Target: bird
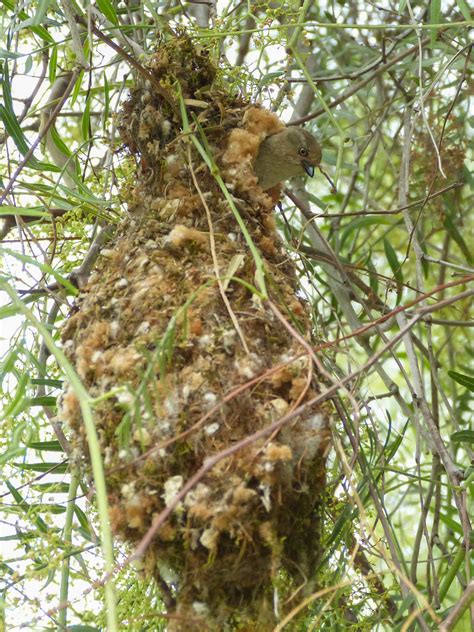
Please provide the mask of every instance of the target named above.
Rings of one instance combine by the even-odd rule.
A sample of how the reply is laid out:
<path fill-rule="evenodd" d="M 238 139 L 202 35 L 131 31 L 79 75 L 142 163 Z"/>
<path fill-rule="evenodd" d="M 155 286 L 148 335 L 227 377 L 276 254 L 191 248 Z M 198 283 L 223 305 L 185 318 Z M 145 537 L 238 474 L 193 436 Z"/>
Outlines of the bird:
<path fill-rule="evenodd" d="M 296 176 L 302 176 L 306 172 L 311 178 L 314 174 L 314 168 L 320 165 L 322 155 L 321 146 L 313 135 L 303 128 L 287 127 L 265 138 L 260 145 L 254 167 L 254 172 L 258 179 L 258 184 L 263 190 L 267 190 L 279 183 Z"/>

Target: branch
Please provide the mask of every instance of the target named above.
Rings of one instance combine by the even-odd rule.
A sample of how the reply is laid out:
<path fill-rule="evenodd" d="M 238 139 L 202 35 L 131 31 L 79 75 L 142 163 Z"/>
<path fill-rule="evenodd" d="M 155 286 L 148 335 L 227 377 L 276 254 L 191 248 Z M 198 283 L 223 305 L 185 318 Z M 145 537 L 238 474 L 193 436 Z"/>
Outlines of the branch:
<path fill-rule="evenodd" d="M 448 632 L 452 630 L 466 609 L 474 602 L 474 580 L 471 581 L 466 588 L 463 594 L 456 604 L 451 610 L 449 614 L 444 621 L 440 624 L 439 631 L 442 632 Z"/>
<path fill-rule="evenodd" d="M 352 86 L 335 99 L 325 106 L 327 108 L 332 109 L 345 101 L 356 93 L 381 74 L 407 57 L 418 52 L 419 48 L 419 44 L 416 45 L 395 56 L 389 61 L 382 65 L 370 74 L 364 79 Z M 301 124 L 314 119 L 327 111 L 322 107 L 317 110 L 303 117 L 291 121 L 288 125 L 301 125 Z M 425 45 L 430 43 L 432 37 L 426 37 L 421 41 L 421 45 Z"/>

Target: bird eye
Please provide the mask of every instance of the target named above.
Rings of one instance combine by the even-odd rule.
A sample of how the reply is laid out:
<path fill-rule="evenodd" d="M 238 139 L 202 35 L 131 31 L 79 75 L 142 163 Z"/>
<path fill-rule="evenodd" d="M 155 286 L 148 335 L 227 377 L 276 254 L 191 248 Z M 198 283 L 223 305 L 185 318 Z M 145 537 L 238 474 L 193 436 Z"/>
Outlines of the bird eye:
<path fill-rule="evenodd" d="M 299 154 L 302 156 L 306 156 L 308 155 L 308 151 L 305 147 L 301 147 L 299 150 Z"/>

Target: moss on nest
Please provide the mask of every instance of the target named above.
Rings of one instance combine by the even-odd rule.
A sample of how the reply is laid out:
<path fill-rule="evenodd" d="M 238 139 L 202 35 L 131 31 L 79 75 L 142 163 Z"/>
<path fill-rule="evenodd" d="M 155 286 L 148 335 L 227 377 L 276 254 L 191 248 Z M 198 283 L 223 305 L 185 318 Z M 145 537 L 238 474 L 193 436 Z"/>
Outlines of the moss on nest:
<path fill-rule="evenodd" d="M 251 170 L 261 140 L 283 126 L 275 115 L 227 93 L 216 84 L 216 71 L 204 49 L 197 50 L 185 36 L 161 45 L 146 66 L 154 81 L 138 80 L 118 120 L 122 137 L 137 162 L 137 178 L 128 200 L 129 216 L 123 221 L 113 243 L 105 249 L 63 332 L 65 350 L 92 396 L 106 396 L 96 411 L 96 423 L 105 461 L 112 524 L 115 532 L 133 544 L 146 533 L 155 517 L 208 458 L 283 416 L 298 400 L 307 401 L 319 390 L 315 379 L 305 393 L 309 362 L 299 343 L 289 334 L 255 290 L 255 263 L 221 189 L 183 130 L 181 118 L 155 87 L 162 84 L 178 96 L 177 81 L 196 133 L 201 131 L 263 260 L 270 298 L 308 340 L 311 329 L 306 307 L 298 299 L 295 273 L 276 232 L 271 211 L 280 189 L 264 194 Z M 220 461 L 184 498 L 148 549 L 146 563 L 149 572 L 162 578 L 170 571 L 175 579 L 169 582 L 176 602 L 169 629 L 266 629 L 275 623 L 272 593 L 280 571 L 287 577 L 286 588 L 291 592 L 312 578 L 319 550 L 321 496 L 324 490 L 325 459 L 328 448 L 327 413 L 310 405 L 296 420 L 272 437 L 260 440 Z M 65 395 L 61 412 L 72 428 L 78 457 L 87 465 L 87 446 L 77 398 L 71 388 Z M 216 255 L 225 293 L 241 330 L 237 332 L 217 283 L 211 245 L 209 216 L 212 223 Z M 263 378 L 221 403 L 232 390 L 259 376 Z M 304 590 L 286 606 L 292 609 Z M 212 416 L 197 424 L 213 408 Z"/>

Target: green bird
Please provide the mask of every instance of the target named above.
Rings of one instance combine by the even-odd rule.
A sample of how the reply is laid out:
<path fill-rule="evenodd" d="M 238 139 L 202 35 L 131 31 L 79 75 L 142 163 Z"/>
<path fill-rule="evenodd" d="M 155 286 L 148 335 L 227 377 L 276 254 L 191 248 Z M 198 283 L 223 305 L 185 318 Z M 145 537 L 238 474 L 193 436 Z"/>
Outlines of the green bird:
<path fill-rule="evenodd" d="M 305 173 L 312 177 L 314 173 L 314 168 L 320 165 L 322 155 L 321 147 L 315 137 L 305 129 L 294 127 L 289 127 L 269 136 L 261 143 L 255 163 L 254 169 L 260 187 L 265 190 L 269 189 L 281 182 L 297 176 L 301 176 Z"/>

